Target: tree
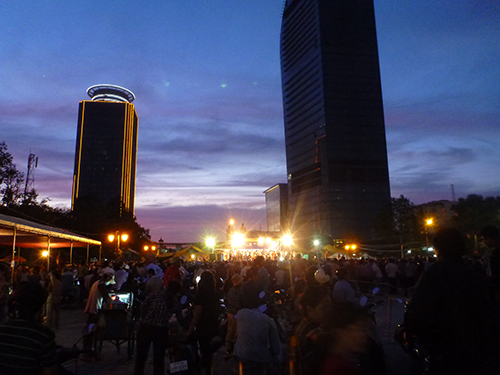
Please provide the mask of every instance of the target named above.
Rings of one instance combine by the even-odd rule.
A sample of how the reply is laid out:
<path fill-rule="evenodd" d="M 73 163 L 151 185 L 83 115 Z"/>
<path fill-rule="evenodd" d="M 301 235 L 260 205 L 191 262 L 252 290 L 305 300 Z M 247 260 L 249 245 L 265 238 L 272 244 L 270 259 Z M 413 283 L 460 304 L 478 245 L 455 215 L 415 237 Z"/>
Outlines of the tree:
<path fill-rule="evenodd" d="M 395 231 L 401 243 L 414 242 L 419 241 L 421 232 L 416 207 L 409 199 L 401 195 L 399 199 L 391 198 L 393 208 L 394 218 L 394 225 Z"/>
<path fill-rule="evenodd" d="M 22 185 L 24 180 L 24 174 L 17 170 L 16 166 L 13 162 L 13 156 L 8 151 L 7 145 L 3 142 L 0 143 L 0 193 L 2 196 L 1 205 L 6 206 L 18 205 L 22 201 L 23 195 Z"/>
<path fill-rule="evenodd" d="M 385 238 L 389 241 L 396 241 L 401 244 L 421 241 L 420 235 L 421 233 L 419 222 L 415 205 L 407 198 L 402 195 L 398 198 L 391 198 L 391 202 L 381 213 L 377 218 L 374 224 L 375 229 L 381 237 Z"/>
<path fill-rule="evenodd" d="M 452 221 L 455 226 L 464 233 L 472 234 L 476 234 L 486 225 L 491 225 L 500 226 L 500 197 L 488 197 L 484 198 L 480 195 L 468 195 L 467 198 L 460 198 L 457 203 L 457 204 L 452 207 L 456 215 Z"/>

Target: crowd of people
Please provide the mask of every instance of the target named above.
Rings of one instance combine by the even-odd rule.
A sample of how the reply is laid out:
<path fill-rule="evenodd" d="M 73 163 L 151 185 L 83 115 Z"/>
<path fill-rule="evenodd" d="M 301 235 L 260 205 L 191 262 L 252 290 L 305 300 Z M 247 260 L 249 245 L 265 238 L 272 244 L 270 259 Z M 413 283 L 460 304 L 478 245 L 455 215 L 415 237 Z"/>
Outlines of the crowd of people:
<path fill-rule="evenodd" d="M 484 242 L 493 250 L 487 258 L 465 257 L 465 238 L 455 229 L 443 229 L 434 236 L 437 258 L 385 259 L 327 259 L 308 261 L 299 254 L 292 260 L 285 262 L 260 256 L 247 261 L 183 262 L 177 255 L 161 263 L 151 253 L 141 262 L 105 261 L 100 264 L 69 265 L 49 271 L 39 267 L 17 267 L 11 284 L 10 268 L 5 267 L 0 274 L 0 374 L 56 373 L 54 330 L 60 329 L 60 307 L 67 300 L 86 311 L 88 332 L 84 341 L 84 348 L 93 348 L 101 310 L 111 301 L 110 290 L 134 294 L 136 302 L 136 346 L 134 374 L 143 374 L 149 350 L 152 345 L 154 374 L 165 374 L 165 358 L 168 348 L 174 341 L 189 344 L 198 352 L 196 367 L 202 374 L 213 374 L 213 354 L 223 346 L 227 363 L 237 363 L 242 374 L 277 374 L 281 373 L 330 375 L 381 374 L 385 372 L 384 353 L 374 333 L 373 318 L 366 304 L 360 297 L 377 293 L 387 296 L 408 296 L 410 300 L 404 324 L 407 331 L 429 354 L 429 370 L 431 374 L 496 374 L 499 368 L 496 360 L 499 298 L 500 294 L 500 231 L 492 226 L 483 229 Z M 23 336 L 23 323 L 36 333 L 36 358 L 28 360 L 21 355 L 16 361 L 7 335 Z M 35 291 L 38 298 L 25 299 Z M 94 360 L 91 354 L 83 359 Z"/>

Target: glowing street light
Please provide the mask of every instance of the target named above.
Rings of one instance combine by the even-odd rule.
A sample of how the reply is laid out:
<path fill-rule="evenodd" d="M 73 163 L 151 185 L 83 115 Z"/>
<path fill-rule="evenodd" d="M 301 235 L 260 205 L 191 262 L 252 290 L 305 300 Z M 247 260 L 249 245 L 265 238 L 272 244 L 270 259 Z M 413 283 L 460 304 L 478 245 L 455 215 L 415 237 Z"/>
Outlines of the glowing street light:
<path fill-rule="evenodd" d="M 157 247 L 154 245 L 145 245 L 144 244 L 143 249 L 146 253 L 149 251 L 151 251 L 151 253 L 156 252 Z M 158 253 L 155 255 L 159 255 Z"/>
<path fill-rule="evenodd" d="M 216 244 L 216 239 L 213 237 L 207 237 L 205 240 L 205 242 L 206 246 L 210 248 L 212 253 L 212 254 L 211 258 L 213 256 Z"/>
<path fill-rule="evenodd" d="M 120 247 L 120 241 L 125 242 L 127 241 L 129 237 L 128 234 L 124 233 L 120 235 L 120 233 L 118 230 L 113 234 L 109 234 L 108 237 L 108 241 L 110 242 L 114 242 L 116 243 L 116 247 L 115 250 L 119 253 L 121 252 Z"/>
<path fill-rule="evenodd" d="M 51 269 L 50 268 L 50 252 L 49 250 L 46 250 L 42 251 L 42 256 L 46 258 L 47 258 L 47 270 Z"/>
<path fill-rule="evenodd" d="M 216 243 L 215 238 L 211 237 L 207 237 L 206 239 L 206 243 L 207 247 L 214 248 Z"/>
<path fill-rule="evenodd" d="M 429 247 L 428 232 L 428 227 L 433 225 L 433 218 L 429 218 L 425 220 L 425 228 L 426 240 L 426 244 L 427 248 Z"/>
<path fill-rule="evenodd" d="M 229 221 L 229 225 L 232 226 L 236 223 L 235 222 L 234 219 L 230 219 Z"/>
<path fill-rule="evenodd" d="M 319 261 L 320 255 L 319 249 L 320 241 L 320 240 L 316 238 L 316 239 L 313 240 L 313 244 L 316 250 L 316 257 Z"/>

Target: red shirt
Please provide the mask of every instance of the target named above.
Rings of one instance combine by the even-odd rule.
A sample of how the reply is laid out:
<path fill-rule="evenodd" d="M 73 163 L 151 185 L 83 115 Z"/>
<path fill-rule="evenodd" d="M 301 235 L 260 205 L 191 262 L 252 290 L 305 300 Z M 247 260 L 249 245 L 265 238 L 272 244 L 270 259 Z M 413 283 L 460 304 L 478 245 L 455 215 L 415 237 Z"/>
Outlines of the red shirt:
<path fill-rule="evenodd" d="M 166 270 L 163 278 L 165 287 L 167 287 L 170 281 L 172 281 L 176 280 L 177 281 L 182 282 L 182 276 L 181 272 L 179 268 L 173 266 L 169 266 Z"/>

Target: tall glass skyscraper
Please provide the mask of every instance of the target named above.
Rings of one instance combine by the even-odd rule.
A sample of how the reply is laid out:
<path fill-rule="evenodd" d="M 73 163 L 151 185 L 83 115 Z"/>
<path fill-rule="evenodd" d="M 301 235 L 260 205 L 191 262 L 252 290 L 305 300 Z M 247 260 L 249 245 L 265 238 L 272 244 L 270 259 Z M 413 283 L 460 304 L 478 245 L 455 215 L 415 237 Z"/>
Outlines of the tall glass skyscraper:
<path fill-rule="evenodd" d="M 72 210 L 77 213 L 82 209 L 96 209 L 108 218 L 120 218 L 128 213 L 133 216 L 134 212 L 138 120 L 134 105 L 130 103 L 136 98 L 132 92 L 122 87 L 111 85 L 98 85 L 90 87 L 87 91 L 92 100 L 79 102 L 78 128 L 73 183 Z"/>
<path fill-rule="evenodd" d="M 308 239 L 316 235 L 330 235 L 333 239 L 366 240 L 374 237 L 373 222 L 384 206 L 390 202 L 390 191 L 384 118 L 373 0 L 286 0 L 284 8 L 281 33 L 281 63 L 287 166 L 289 191 L 290 227 L 297 237 Z"/>

